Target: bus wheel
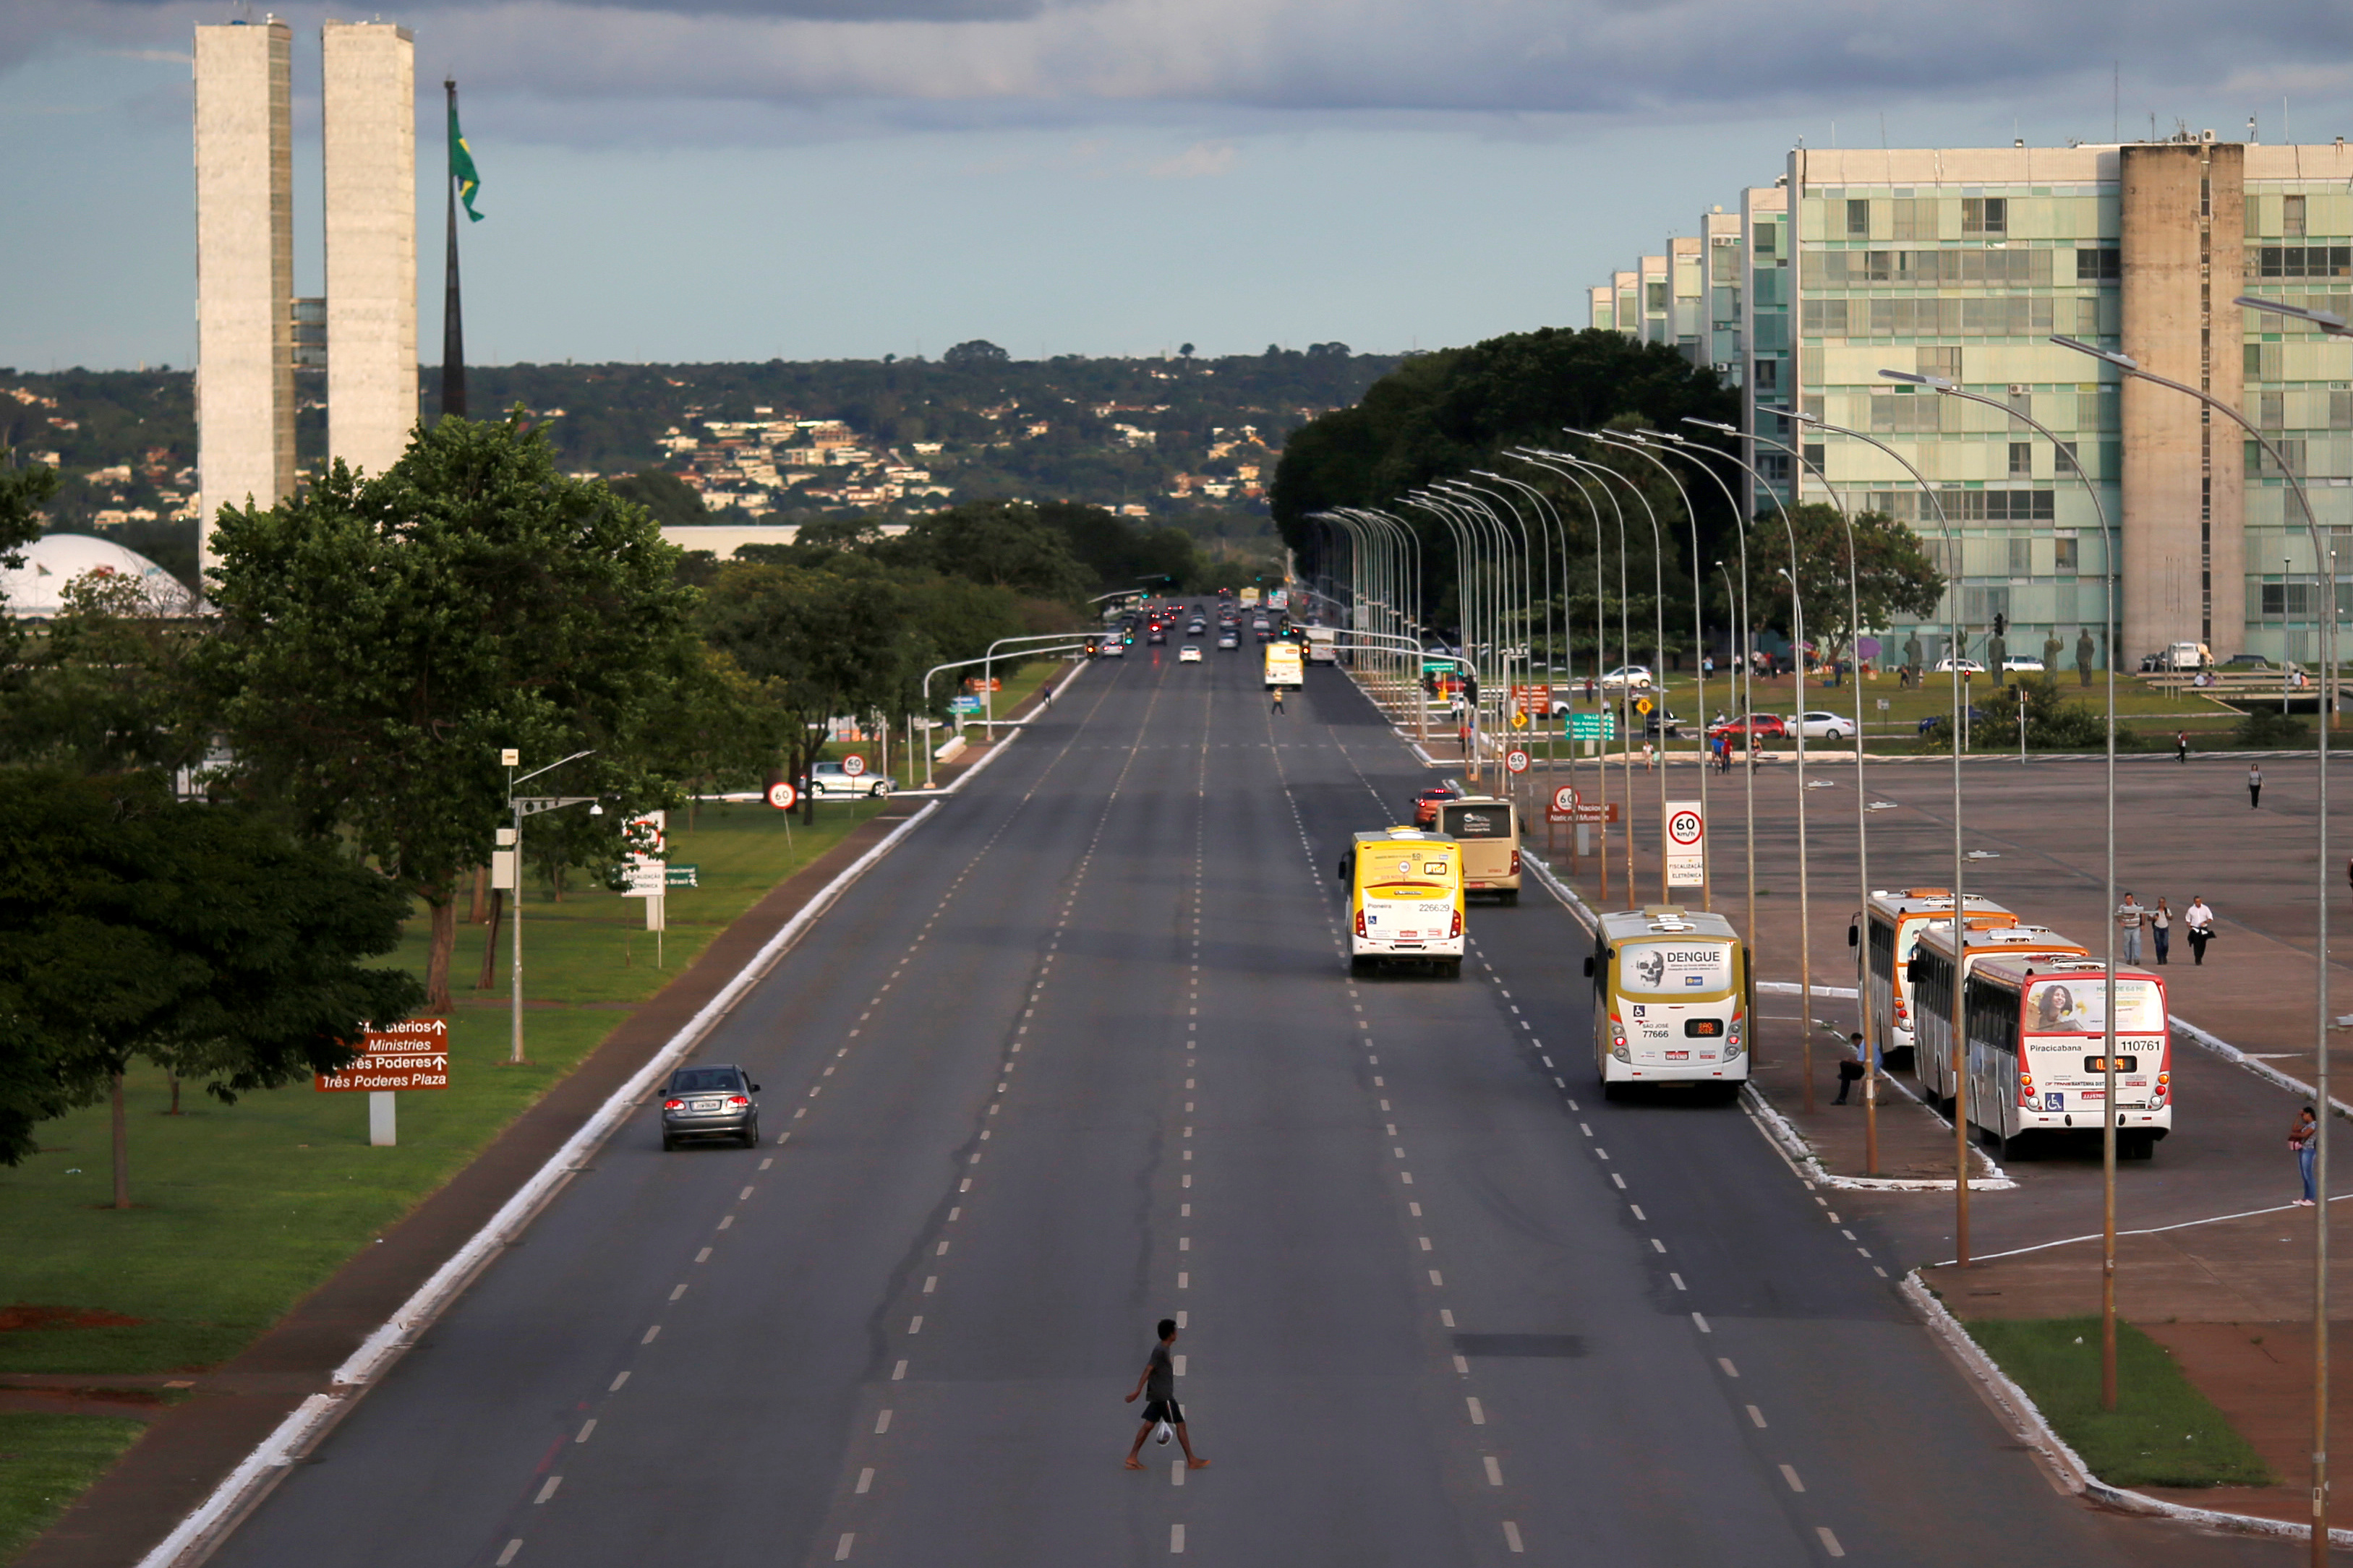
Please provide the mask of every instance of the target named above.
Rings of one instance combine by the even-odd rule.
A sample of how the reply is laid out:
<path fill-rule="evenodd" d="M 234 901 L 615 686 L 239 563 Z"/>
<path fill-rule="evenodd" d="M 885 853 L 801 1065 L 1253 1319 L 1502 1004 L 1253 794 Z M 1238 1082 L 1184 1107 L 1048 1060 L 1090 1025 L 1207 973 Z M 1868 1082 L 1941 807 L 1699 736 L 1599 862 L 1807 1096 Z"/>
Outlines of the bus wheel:
<path fill-rule="evenodd" d="M 1604 1079 L 1601 1082 L 1601 1093 L 1606 1101 L 1617 1102 L 1625 1097 L 1623 1092 L 1627 1086 L 1620 1081 Z"/>
<path fill-rule="evenodd" d="M 1462 960 L 1459 957 L 1440 962 L 1439 972 L 1441 977 L 1450 980 L 1460 980 L 1462 969 Z"/>
<path fill-rule="evenodd" d="M 2121 1159 L 2142 1161 L 2154 1159 L 2155 1139 L 2149 1132 L 2143 1131 L 2121 1131 L 2118 1136 L 2118 1152 Z"/>
<path fill-rule="evenodd" d="M 1349 965 L 1351 976 L 1364 976 L 1371 972 L 1373 965 L 1372 961 L 1364 955 L 1351 955 Z"/>
<path fill-rule="evenodd" d="M 1519 901 L 1519 889 L 1505 889 L 1500 893 L 1500 901 L 1505 906 L 1516 906 Z"/>

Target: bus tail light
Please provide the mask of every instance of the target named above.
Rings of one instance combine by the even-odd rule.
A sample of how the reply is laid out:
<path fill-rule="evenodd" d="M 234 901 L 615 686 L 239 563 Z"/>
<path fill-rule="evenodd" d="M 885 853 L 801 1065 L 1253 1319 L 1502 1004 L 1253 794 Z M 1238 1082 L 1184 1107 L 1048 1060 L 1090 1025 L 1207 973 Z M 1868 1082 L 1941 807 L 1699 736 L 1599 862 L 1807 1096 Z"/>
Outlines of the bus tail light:
<path fill-rule="evenodd" d="M 1360 939 L 1367 936 L 1367 927 L 1365 914 L 1363 910 L 1359 909 L 1355 915 L 1355 928 L 1356 935 Z"/>
<path fill-rule="evenodd" d="M 1452 913 L 1450 937 L 1460 938 L 1462 934 L 1463 923 L 1461 911 L 1458 910 Z"/>
<path fill-rule="evenodd" d="M 1509 875 L 1516 878 L 1522 874 L 1521 853 L 1520 849 L 1514 848 L 1511 855 Z"/>
<path fill-rule="evenodd" d="M 1622 1025 L 1614 1016 L 1610 1020 L 1611 1044 L 1610 1054 L 1614 1058 L 1623 1063 L 1630 1063 L 1630 1054 Z"/>
<path fill-rule="evenodd" d="M 1732 1023 L 1727 1033 L 1722 1059 L 1728 1062 L 1739 1057 L 1744 1049 L 1743 1039 L 1743 1021 L 1736 1018 Z"/>
<path fill-rule="evenodd" d="M 2036 1103 L 2031 1074 L 2022 1071 L 2020 1076 L 2019 1104 L 2024 1109 L 2035 1109 Z"/>

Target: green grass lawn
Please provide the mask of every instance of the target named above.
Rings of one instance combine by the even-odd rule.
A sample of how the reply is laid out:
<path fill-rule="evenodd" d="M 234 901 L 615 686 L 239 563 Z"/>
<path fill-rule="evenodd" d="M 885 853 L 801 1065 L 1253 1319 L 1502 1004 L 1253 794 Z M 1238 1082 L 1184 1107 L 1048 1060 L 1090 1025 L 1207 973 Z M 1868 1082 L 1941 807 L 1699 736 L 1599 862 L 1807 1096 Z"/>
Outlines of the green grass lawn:
<path fill-rule="evenodd" d="M 1975 1321 L 1966 1326 L 1979 1344 L 2036 1403 L 2047 1419 L 2100 1479 L 2116 1486 L 2266 1486 L 2275 1479 L 2261 1458 L 2205 1396 L 2188 1382 L 2169 1352 L 2129 1323 L 2118 1322 L 2118 1408 L 2109 1413 L 2099 1408 L 2100 1324 L 2096 1316 L 2050 1320 Z"/>
<path fill-rule="evenodd" d="M 670 894 L 661 970 L 638 900 L 575 889 L 560 904 L 535 889 L 523 909 L 529 1066 L 508 1066 L 507 933 L 501 930 L 492 990 L 476 991 L 485 928 L 459 927 L 449 1090 L 400 1095 L 398 1148 L 369 1147 L 365 1095 L 317 1093 L 306 1082 L 224 1106 L 189 1091 L 173 1118 L 163 1076 L 142 1066 L 127 1080 L 132 1210 L 109 1208 L 109 1131 L 104 1107 L 79 1111 L 39 1128 L 40 1152 L 0 1175 L 0 1305 L 39 1305 L 138 1321 L 0 1332 L 0 1373 L 155 1373 L 216 1364 L 235 1353 L 349 1257 L 448 1179 L 760 897 L 879 809 L 869 803 L 821 803 L 813 829 L 762 805 L 703 806 L 697 826 L 677 813 L 670 830 L 670 863 L 700 865 L 701 887 Z M 394 962 L 421 971 L 425 955 L 424 921 L 415 920 Z"/>
<path fill-rule="evenodd" d="M 9 1561 L 78 1496 L 95 1481 L 140 1435 L 143 1424 L 132 1420 L 65 1414 L 0 1413 L 0 1562 Z"/>

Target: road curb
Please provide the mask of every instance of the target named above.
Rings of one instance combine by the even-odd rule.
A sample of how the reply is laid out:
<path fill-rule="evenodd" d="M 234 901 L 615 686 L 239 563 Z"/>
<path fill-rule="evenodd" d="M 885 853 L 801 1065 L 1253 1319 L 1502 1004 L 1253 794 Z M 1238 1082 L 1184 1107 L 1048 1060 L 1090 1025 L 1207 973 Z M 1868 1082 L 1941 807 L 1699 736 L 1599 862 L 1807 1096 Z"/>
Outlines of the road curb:
<path fill-rule="evenodd" d="M 1953 1179 L 1847 1176 L 1829 1172 L 1803 1138 L 1751 1079 L 1742 1085 L 1741 1099 L 1759 1128 L 1804 1180 L 1840 1190 L 1922 1193 L 1933 1192 L 1950 1193 L 1956 1188 Z M 1970 1193 L 2014 1190 L 2019 1184 L 1979 1150 L 1971 1151 L 1990 1174 L 1969 1180 Z"/>
<path fill-rule="evenodd" d="M 2314 1087 L 2247 1055 L 2242 1049 L 2177 1016 L 2168 1015 L 2170 1026 L 2189 1037 L 2193 1042 L 2257 1077 L 2309 1100 L 2316 1098 Z M 2332 1096 L 2329 1102 L 2333 1114 L 2353 1120 L 2353 1104 Z"/>
<path fill-rule="evenodd" d="M 190 1568 L 209 1557 L 301 1456 L 343 1418 L 463 1289 L 512 1239 L 624 1121 L 656 1080 L 706 1036 L 834 903 L 939 806 L 934 800 L 906 819 L 811 897 L 649 1061 L 607 1097 L 605 1102 L 466 1242 L 332 1373 L 335 1393 L 312 1394 L 281 1421 L 205 1500 L 140 1560 L 139 1568 Z M 1000 744 L 963 776 L 969 779 L 1003 750 Z"/>
<path fill-rule="evenodd" d="M 2100 1480 L 2049 1423 L 2033 1400 L 2007 1375 L 1921 1279 L 1916 1269 L 1905 1273 L 1897 1289 L 1923 1322 L 1982 1387 L 1994 1405 L 2005 1413 L 2019 1440 L 2043 1457 L 2072 1491 L 2123 1511 L 2241 1534 L 2311 1542 L 2311 1525 L 2178 1504 Z M 2353 1530 L 2333 1528 L 2327 1532 L 2332 1547 L 2353 1546 Z"/>

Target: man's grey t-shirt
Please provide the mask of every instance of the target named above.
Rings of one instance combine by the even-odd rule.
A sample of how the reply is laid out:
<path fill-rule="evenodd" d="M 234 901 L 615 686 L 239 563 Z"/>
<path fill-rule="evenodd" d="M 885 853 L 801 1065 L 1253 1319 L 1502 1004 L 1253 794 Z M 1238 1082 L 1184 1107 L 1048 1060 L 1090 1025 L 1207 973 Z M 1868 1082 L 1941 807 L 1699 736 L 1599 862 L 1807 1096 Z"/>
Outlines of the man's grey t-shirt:
<path fill-rule="evenodd" d="M 1170 1350 L 1166 1342 L 1155 1344 L 1150 1356 L 1146 1390 L 1146 1400 L 1156 1401 L 1174 1399 L 1174 1373 Z"/>

